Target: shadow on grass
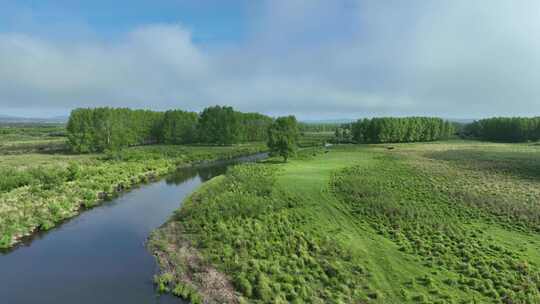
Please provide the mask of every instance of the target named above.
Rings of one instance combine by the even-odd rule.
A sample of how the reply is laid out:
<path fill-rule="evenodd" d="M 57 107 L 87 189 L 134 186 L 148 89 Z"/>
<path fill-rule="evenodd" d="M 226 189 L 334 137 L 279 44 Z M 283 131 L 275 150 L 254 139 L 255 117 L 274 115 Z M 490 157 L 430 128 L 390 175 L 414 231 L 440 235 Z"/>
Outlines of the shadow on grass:
<path fill-rule="evenodd" d="M 431 159 L 448 161 L 460 167 L 481 171 L 488 173 L 500 173 L 526 179 L 540 180 L 540 153 L 516 151 L 486 151 L 464 150 L 448 150 L 450 151 L 433 152 L 424 155 Z"/>

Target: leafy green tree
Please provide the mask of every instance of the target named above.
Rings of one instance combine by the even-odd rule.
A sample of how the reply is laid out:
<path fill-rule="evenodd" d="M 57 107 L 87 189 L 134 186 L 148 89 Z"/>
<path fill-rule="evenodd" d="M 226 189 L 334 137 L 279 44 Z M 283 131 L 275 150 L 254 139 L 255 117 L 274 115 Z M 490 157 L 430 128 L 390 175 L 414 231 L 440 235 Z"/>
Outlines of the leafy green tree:
<path fill-rule="evenodd" d="M 123 147 L 135 144 L 135 136 L 132 129 L 129 127 L 131 110 L 127 109 L 115 109 L 106 107 L 104 108 L 98 108 L 94 109 L 93 117 L 94 127 L 94 146 L 98 151 L 113 150 L 117 150 Z"/>
<path fill-rule="evenodd" d="M 352 135 L 351 124 L 343 124 L 343 125 L 337 128 L 336 129 L 334 133 L 334 141 L 337 143 L 348 143 L 352 142 Z"/>
<path fill-rule="evenodd" d="M 298 126 L 300 132 L 334 132 L 337 128 L 341 127 L 341 123 L 332 123 L 328 122 L 328 123 L 324 122 L 320 123 L 308 122 L 300 122 L 299 121 Z"/>
<path fill-rule="evenodd" d="M 272 124 L 272 118 L 262 114 L 258 113 L 241 113 L 240 117 L 242 129 L 241 141 L 244 142 L 265 141 L 267 138 L 267 130 L 270 124 Z"/>
<path fill-rule="evenodd" d="M 530 118 L 526 117 L 494 117 L 473 122 L 465 127 L 463 132 L 465 136 L 475 137 L 487 140 L 507 142 L 517 142 L 536 141 L 540 139 L 540 117 L 534 117 Z"/>
<path fill-rule="evenodd" d="M 402 118 L 386 117 L 358 120 L 352 127 L 352 136 L 355 141 L 361 143 L 381 143 L 431 141 L 448 138 L 454 133 L 454 126 L 448 122 L 439 118 L 425 117 L 406 117 Z"/>
<path fill-rule="evenodd" d="M 191 112 L 187 112 L 180 110 L 172 110 L 164 112 L 163 120 L 161 124 L 160 141 L 166 144 L 182 144 L 193 143 L 196 139 L 196 131 L 198 120 L 198 114 Z"/>
<path fill-rule="evenodd" d="M 294 153 L 297 147 L 298 135 L 298 126 L 296 118 L 293 116 L 288 116 L 284 117 L 279 117 L 272 123 L 268 129 L 268 137 L 267 144 L 272 154 L 280 156 L 284 158 L 284 162 L 287 162 L 288 158 Z"/>
<path fill-rule="evenodd" d="M 67 126 L 68 138 L 68 142 L 74 152 L 83 153 L 94 151 L 93 146 L 93 124 L 92 109 L 74 109 L 71 113 Z"/>
<path fill-rule="evenodd" d="M 234 111 L 232 107 L 215 106 L 205 109 L 200 116 L 196 113 L 179 110 L 172 110 L 164 112 L 158 112 L 146 110 L 134 110 L 126 108 L 113 108 L 105 107 L 76 109 L 72 111 L 67 127 L 68 142 L 72 150 L 79 153 L 100 152 L 107 150 L 116 150 L 131 146 L 153 144 L 160 142 L 167 144 L 184 144 L 198 142 L 213 144 L 227 145 L 247 141 L 261 141 L 266 140 L 268 126 L 273 122 L 270 117 L 256 113 L 243 113 Z"/>
<path fill-rule="evenodd" d="M 92 152 L 101 152 L 107 150 L 114 150 L 129 146 L 136 145 L 153 143 L 157 143 L 156 132 L 157 126 L 162 117 L 162 113 L 142 110 L 133 110 L 125 108 L 96 108 L 76 109 L 72 111 L 67 127 L 69 143 L 73 151 L 81 153 Z"/>
<path fill-rule="evenodd" d="M 352 134 L 353 140 L 359 143 L 364 143 L 368 141 L 368 136 L 367 131 L 368 133 L 369 120 L 367 119 L 362 119 L 364 120 L 359 120 L 355 123 L 352 124 Z"/>
<path fill-rule="evenodd" d="M 131 113 L 130 118 L 129 129 L 133 131 L 134 135 L 133 144 L 155 144 L 160 140 L 162 132 L 161 128 L 165 113 L 147 110 L 136 110 Z"/>
<path fill-rule="evenodd" d="M 240 113 L 234 111 L 232 107 L 222 106 L 215 106 L 204 109 L 199 118 L 198 130 L 199 140 L 204 143 L 226 145 L 234 144 L 239 142 L 241 138 L 241 128 Z"/>

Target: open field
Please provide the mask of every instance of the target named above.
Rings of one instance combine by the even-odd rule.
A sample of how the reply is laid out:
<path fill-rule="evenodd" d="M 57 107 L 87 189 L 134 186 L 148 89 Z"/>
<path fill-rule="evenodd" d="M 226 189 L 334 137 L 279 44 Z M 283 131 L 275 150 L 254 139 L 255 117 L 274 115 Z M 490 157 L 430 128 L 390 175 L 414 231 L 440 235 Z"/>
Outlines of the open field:
<path fill-rule="evenodd" d="M 9 124 L 0 124 L 0 155 L 32 153 L 51 153 L 67 150 L 65 126 L 58 124 L 19 123 L 11 123 Z"/>
<path fill-rule="evenodd" d="M 264 165 L 237 166 L 225 176 L 212 180 L 191 196 L 169 222 L 153 234 L 150 245 L 162 267 L 162 274 L 155 279 L 160 289 L 198 301 L 278 303 L 540 303 L 540 267 L 540 146 L 533 144 L 497 144 L 468 141 L 449 141 L 417 144 L 335 146 L 327 154 L 310 148 L 286 164 L 270 161 Z"/>
<path fill-rule="evenodd" d="M 302 132 L 299 140 L 298 145 L 301 147 L 321 146 L 325 143 L 332 141 L 334 137 L 334 132 Z"/>
<path fill-rule="evenodd" d="M 18 130 L 24 140 L 20 141 L 15 138 L 3 138 L 0 148 L 0 219 L 0 248 L 10 247 L 24 236 L 38 229 L 47 230 L 63 220 L 76 215 L 82 207 L 91 207 L 120 192 L 163 175 L 178 167 L 192 164 L 197 162 L 231 158 L 237 156 L 256 153 L 266 149 L 264 144 L 256 143 L 227 146 L 180 146 L 158 145 L 133 147 L 114 152 L 95 154 L 71 154 L 63 150 L 35 150 L 37 141 L 47 147 L 54 146 L 57 141 L 64 145 L 64 139 L 44 136 L 39 132 L 32 130 Z"/>

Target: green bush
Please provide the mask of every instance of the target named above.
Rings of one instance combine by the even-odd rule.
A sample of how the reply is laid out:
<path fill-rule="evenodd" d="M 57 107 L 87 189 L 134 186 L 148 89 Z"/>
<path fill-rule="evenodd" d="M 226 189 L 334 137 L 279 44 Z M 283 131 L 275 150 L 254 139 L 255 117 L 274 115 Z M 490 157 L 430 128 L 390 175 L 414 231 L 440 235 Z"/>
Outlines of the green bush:
<path fill-rule="evenodd" d="M 235 284 L 237 289 L 248 298 L 252 297 L 253 293 L 253 288 L 249 280 L 248 280 L 244 277 L 241 276 L 236 279 Z"/>
<path fill-rule="evenodd" d="M 265 302 L 266 302 L 270 301 L 273 297 L 273 292 L 271 288 L 270 287 L 270 281 L 267 276 L 261 273 L 258 277 L 257 280 L 254 293 L 257 298 Z"/>

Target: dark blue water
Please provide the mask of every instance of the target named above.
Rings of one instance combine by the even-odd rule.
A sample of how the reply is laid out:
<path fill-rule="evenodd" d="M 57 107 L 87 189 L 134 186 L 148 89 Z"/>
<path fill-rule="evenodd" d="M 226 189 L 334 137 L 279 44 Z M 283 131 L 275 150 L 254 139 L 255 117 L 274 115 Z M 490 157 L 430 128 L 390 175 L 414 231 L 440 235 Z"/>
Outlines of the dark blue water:
<path fill-rule="evenodd" d="M 126 303 L 181 303 L 178 298 L 157 295 L 152 280 L 153 276 L 158 270 L 153 256 L 146 251 L 145 243 L 151 231 L 163 224 L 186 196 L 195 190 L 203 182 L 213 177 L 224 173 L 228 167 L 240 162 L 253 161 L 267 157 L 263 153 L 226 162 L 220 162 L 195 168 L 183 169 L 163 180 L 142 186 L 100 206 L 84 212 L 79 216 L 46 233 L 37 234 L 16 249 L 6 253 L 0 253 L 0 303 L 13 304 L 37 303 L 42 304 L 76 303 L 80 304 L 109 303 L 113 304 Z"/>

